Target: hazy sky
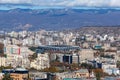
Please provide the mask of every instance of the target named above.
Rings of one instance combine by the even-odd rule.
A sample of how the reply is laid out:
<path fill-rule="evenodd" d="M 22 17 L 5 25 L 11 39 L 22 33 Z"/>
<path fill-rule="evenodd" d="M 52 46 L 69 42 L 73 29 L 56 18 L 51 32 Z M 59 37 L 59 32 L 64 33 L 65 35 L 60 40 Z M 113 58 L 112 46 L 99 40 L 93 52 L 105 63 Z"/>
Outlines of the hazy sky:
<path fill-rule="evenodd" d="M 120 0 L 0 0 L 0 9 L 6 9 L 21 8 L 30 8 L 35 9 L 39 8 L 37 9 L 42 8 L 47 8 L 52 7 L 56 8 L 63 7 L 85 7 L 92 8 L 90 7 L 94 8 L 92 7 L 107 8 L 120 8 Z"/>

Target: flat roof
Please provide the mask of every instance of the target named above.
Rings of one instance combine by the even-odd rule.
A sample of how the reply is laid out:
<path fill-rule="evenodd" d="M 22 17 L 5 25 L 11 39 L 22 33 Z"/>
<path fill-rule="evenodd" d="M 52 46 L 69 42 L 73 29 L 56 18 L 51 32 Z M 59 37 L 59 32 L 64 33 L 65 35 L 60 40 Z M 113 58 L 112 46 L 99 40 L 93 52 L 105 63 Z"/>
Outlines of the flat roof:
<path fill-rule="evenodd" d="M 47 50 L 50 51 L 48 50 L 59 51 L 63 51 L 76 50 L 80 50 L 80 47 L 79 46 L 75 46 L 65 45 L 48 45 L 44 46 L 39 46 L 37 50 L 43 50 L 43 51 Z"/>

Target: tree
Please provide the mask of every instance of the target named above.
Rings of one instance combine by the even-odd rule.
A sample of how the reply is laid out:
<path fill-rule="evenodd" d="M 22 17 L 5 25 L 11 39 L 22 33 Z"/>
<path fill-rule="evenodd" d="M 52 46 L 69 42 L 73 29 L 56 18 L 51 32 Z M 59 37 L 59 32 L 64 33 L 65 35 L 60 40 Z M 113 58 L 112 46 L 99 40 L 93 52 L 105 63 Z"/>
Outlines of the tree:
<path fill-rule="evenodd" d="M 72 63 L 70 66 L 71 69 L 74 70 L 79 69 L 79 67 L 77 63 Z"/>
<path fill-rule="evenodd" d="M 117 61 L 117 67 L 120 68 L 120 61 Z"/>
<path fill-rule="evenodd" d="M 89 69 L 93 69 L 95 67 L 90 64 L 84 63 L 83 63 L 82 62 L 81 67 Z"/>
<path fill-rule="evenodd" d="M 43 70 L 42 71 L 46 72 L 50 72 L 54 73 L 55 72 L 59 72 L 59 69 L 55 67 L 49 67 L 51 68 L 46 68 Z"/>
<path fill-rule="evenodd" d="M 0 73 L 4 68 L 4 66 L 1 66 L 0 69 Z"/>
<path fill-rule="evenodd" d="M 37 47 L 30 47 L 29 49 L 34 52 L 36 52 Z"/>
<path fill-rule="evenodd" d="M 3 67 L 5 66 L 0 66 L 0 72 L 4 69 L 13 69 L 13 66 L 12 68 L 11 63 L 9 66 Z"/>
<path fill-rule="evenodd" d="M 101 80 L 101 74 L 99 73 L 94 74 L 96 75 L 96 79 L 99 80 Z"/>
<path fill-rule="evenodd" d="M 34 55 L 29 56 L 29 59 L 30 61 L 36 59 L 37 57 L 37 53 L 32 54 Z"/>
<path fill-rule="evenodd" d="M 59 61 L 59 56 L 56 56 L 56 57 L 55 61 Z"/>
<path fill-rule="evenodd" d="M 3 54 L 4 53 L 3 48 L 4 50 L 4 44 L 2 43 L 0 43 L 0 54 Z"/>
<path fill-rule="evenodd" d="M 13 69 L 12 65 L 10 63 L 9 66 L 4 67 L 4 69 Z"/>
<path fill-rule="evenodd" d="M 95 69 L 93 70 L 96 76 L 97 80 L 101 80 L 101 76 L 102 78 L 104 73 L 102 69 Z"/>
<path fill-rule="evenodd" d="M 10 74 L 6 73 L 5 72 L 3 79 L 1 80 L 13 80 L 10 76 Z"/>
<path fill-rule="evenodd" d="M 34 53 L 32 56 L 33 59 L 37 58 L 37 53 Z"/>

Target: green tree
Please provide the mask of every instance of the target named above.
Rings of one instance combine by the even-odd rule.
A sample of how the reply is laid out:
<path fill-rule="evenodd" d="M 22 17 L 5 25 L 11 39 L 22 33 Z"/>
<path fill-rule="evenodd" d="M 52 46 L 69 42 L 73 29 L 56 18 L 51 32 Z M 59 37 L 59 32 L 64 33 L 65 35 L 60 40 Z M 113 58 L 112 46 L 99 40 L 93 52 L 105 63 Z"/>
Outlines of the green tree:
<path fill-rule="evenodd" d="M 0 72 L 4 69 L 13 69 L 13 66 L 12 68 L 11 63 L 9 66 L 3 67 L 5 66 L 0 66 Z"/>
<path fill-rule="evenodd" d="M 0 68 L 0 71 L 1 73 L 4 68 L 2 65 Z"/>
<path fill-rule="evenodd" d="M 30 61 L 36 59 L 37 57 L 37 53 L 32 54 L 34 55 L 29 56 L 29 59 Z"/>
<path fill-rule="evenodd" d="M 34 52 L 36 52 L 37 47 L 30 47 L 29 49 Z"/>
<path fill-rule="evenodd" d="M 94 68 L 91 64 L 83 63 L 82 62 L 81 67 L 89 69 L 93 69 Z"/>
<path fill-rule="evenodd" d="M 33 59 L 37 58 L 37 53 L 34 53 L 32 56 Z"/>
<path fill-rule="evenodd" d="M 117 67 L 120 68 L 120 61 L 117 61 Z"/>
<path fill-rule="evenodd" d="M 101 80 L 101 74 L 100 73 L 96 73 L 96 78 L 97 80 Z"/>
<path fill-rule="evenodd" d="M 11 75 L 7 73 L 5 74 L 4 75 L 4 76 L 2 80 L 14 80 L 9 76 Z"/>

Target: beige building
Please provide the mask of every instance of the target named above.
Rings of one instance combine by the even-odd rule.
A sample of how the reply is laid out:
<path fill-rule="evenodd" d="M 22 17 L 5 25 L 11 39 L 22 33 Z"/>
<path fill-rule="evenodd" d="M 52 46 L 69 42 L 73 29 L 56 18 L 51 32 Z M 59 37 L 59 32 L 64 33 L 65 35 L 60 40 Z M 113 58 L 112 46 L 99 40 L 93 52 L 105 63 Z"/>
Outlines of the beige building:
<path fill-rule="evenodd" d="M 12 80 L 21 80 L 28 79 L 28 74 L 22 74 L 16 73 L 12 73 L 11 72 L 10 77 L 14 79 Z"/>
<path fill-rule="evenodd" d="M 83 48 L 89 48 L 89 44 L 86 42 L 84 43 L 83 44 Z"/>
<path fill-rule="evenodd" d="M 79 52 L 80 58 L 80 62 L 84 62 L 86 60 L 93 60 L 94 58 L 94 53 L 95 51 L 91 49 L 83 49 Z"/>
<path fill-rule="evenodd" d="M 65 78 L 88 78 L 90 74 L 89 73 L 87 69 L 80 69 L 80 70 L 72 72 L 68 72 L 60 73 L 56 73 L 56 80 L 63 80 Z"/>
<path fill-rule="evenodd" d="M 117 55 L 117 61 L 120 61 L 120 50 L 118 50 L 117 53 L 116 57 Z"/>
<path fill-rule="evenodd" d="M 89 77 L 89 73 L 87 69 L 81 69 L 77 71 L 76 70 L 75 74 L 77 78 L 84 78 Z"/>

